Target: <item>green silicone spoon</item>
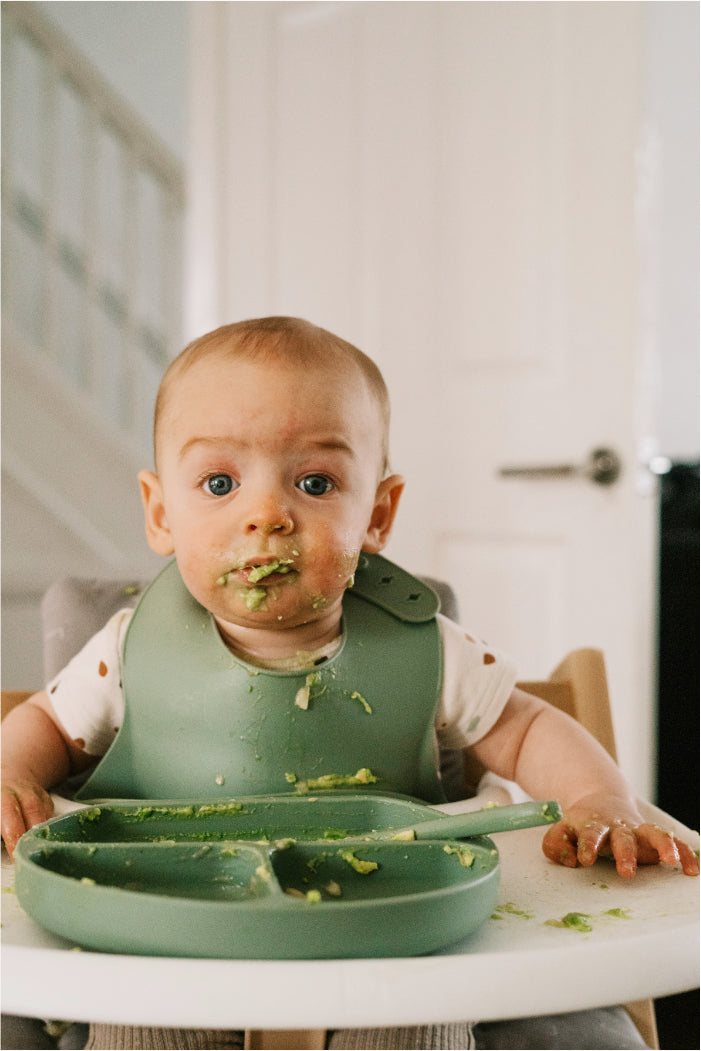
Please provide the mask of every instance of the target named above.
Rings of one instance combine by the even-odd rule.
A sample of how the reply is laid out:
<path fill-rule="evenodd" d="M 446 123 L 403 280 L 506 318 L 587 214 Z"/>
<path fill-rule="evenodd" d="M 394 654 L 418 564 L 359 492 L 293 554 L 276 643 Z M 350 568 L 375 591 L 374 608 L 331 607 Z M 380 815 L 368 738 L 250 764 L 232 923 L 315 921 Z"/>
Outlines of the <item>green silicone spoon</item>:
<path fill-rule="evenodd" d="M 450 815 L 444 815 L 418 822 L 410 827 L 402 829 L 388 829 L 371 833 L 367 838 L 372 840 L 401 839 L 444 839 L 448 840 L 515 830 L 555 823 L 563 816 L 560 807 L 556 801 L 531 801 L 513 805 L 490 807 L 477 811 Z"/>

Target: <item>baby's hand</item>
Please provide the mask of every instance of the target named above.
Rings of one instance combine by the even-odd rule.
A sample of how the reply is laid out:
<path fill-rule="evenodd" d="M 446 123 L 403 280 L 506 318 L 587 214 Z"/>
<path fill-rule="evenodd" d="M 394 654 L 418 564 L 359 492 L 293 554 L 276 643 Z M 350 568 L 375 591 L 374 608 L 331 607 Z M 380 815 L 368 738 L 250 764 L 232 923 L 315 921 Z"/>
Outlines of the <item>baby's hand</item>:
<path fill-rule="evenodd" d="M 550 860 L 568 867 L 591 866 L 599 856 L 613 856 L 618 874 L 626 879 L 635 876 L 637 864 L 650 864 L 681 865 L 683 872 L 690 876 L 699 876 L 699 859 L 690 847 L 671 833 L 654 824 L 645 822 L 636 807 L 629 799 L 592 795 L 579 800 L 563 811 L 563 820 L 548 829 L 543 841 L 543 851 Z"/>
<path fill-rule="evenodd" d="M 51 795 L 33 780 L 8 777 L 3 776 L 0 810 L 0 821 L 2 837 L 9 853 L 12 857 L 19 838 L 31 827 L 50 818 L 55 811 Z"/>

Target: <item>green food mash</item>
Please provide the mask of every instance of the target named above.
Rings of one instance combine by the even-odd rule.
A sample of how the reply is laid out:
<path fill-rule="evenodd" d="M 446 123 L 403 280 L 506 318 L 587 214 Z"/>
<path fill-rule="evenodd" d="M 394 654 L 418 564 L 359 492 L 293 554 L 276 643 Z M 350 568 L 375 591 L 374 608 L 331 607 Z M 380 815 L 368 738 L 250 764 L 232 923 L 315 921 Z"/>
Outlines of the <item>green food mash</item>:
<path fill-rule="evenodd" d="M 362 768 L 353 775 L 336 774 L 332 773 L 298 782 L 295 790 L 300 793 L 351 786 L 372 784 L 379 780 L 368 768 Z"/>
<path fill-rule="evenodd" d="M 275 848 L 279 850 L 286 850 L 295 845 L 296 841 L 294 838 L 288 837 L 278 840 L 276 840 L 274 844 Z"/>
<path fill-rule="evenodd" d="M 454 847 L 447 843 L 443 848 L 444 852 L 448 854 L 456 854 L 461 864 L 465 867 L 471 867 L 475 860 L 475 854 L 466 847 Z"/>
<path fill-rule="evenodd" d="M 590 915 L 576 912 L 567 913 L 561 920 L 551 920 L 545 921 L 547 925 L 555 927 L 562 927 L 583 932 L 589 932 L 593 930 L 592 923 L 596 917 Z M 616 919 L 629 920 L 632 918 L 629 909 L 617 907 L 606 910 L 602 913 L 598 914 L 598 918 L 602 919 L 609 917 Z"/>
<path fill-rule="evenodd" d="M 245 604 L 250 611 L 254 611 L 265 607 L 267 593 L 265 587 L 256 586 L 245 592 Z"/>
<path fill-rule="evenodd" d="M 378 863 L 373 861 L 365 861 L 357 858 L 353 851 L 347 850 L 340 850 L 339 854 L 343 860 L 347 862 L 355 871 L 361 874 L 368 874 L 379 868 Z"/>
<path fill-rule="evenodd" d="M 311 672 L 306 677 L 305 682 L 305 686 L 300 688 L 295 695 L 295 704 L 303 710 L 307 709 L 311 699 L 315 699 L 323 694 L 326 690 L 326 686 L 322 684 L 320 676 L 318 672 Z M 312 694 L 313 688 L 317 686 L 321 688 Z"/>
<path fill-rule="evenodd" d="M 223 802 L 221 803 L 209 803 L 196 806 L 192 805 L 174 806 L 144 806 L 124 811 L 123 817 L 130 823 L 144 822 L 155 816 L 163 816 L 187 819 L 210 815 L 233 816 L 241 813 L 244 809 L 242 804 L 234 802 Z M 88 810 L 79 815 L 79 821 L 90 820 L 96 820 L 96 815 Z M 99 808 L 96 809 L 99 816 Z"/>
<path fill-rule="evenodd" d="M 260 565 L 250 570 L 248 574 L 248 579 L 250 583 L 255 583 L 262 579 L 275 573 L 285 574 L 291 571 L 290 567 L 293 559 L 285 559 L 283 560 L 276 560 L 266 565 Z"/>
<path fill-rule="evenodd" d="M 534 914 L 520 908 L 514 902 L 507 902 L 500 905 L 496 906 L 495 912 L 492 916 L 493 919 L 502 919 L 504 915 L 512 915 L 524 919 L 532 919 Z"/>
<path fill-rule="evenodd" d="M 372 714 L 372 709 L 367 701 L 361 694 L 354 690 L 351 694 L 351 699 L 359 700 L 368 714 Z"/>
<path fill-rule="evenodd" d="M 561 920 L 549 920 L 545 921 L 546 925 L 550 926 L 570 929 L 585 933 L 591 932 L 593 928 L 590 922 L 592 918 L 590 915 L 576 912 L 572 912 L 563 916 Z"/>
<path fill-rule="evenodd" d="M 86 823 L 99 820 L 101 815 L 101 811 L 99 807 L 95 807 L 80 811 L 78 818 L 78 822 L 82 825 Z"/>

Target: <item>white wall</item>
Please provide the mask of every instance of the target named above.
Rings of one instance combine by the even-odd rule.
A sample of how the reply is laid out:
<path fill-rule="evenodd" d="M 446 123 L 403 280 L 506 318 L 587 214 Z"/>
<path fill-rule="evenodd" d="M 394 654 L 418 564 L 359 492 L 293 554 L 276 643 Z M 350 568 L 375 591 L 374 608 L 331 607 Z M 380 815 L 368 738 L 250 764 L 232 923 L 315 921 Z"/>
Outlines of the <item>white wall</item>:
<path fill-rule="evenodd" d="M 659 452 L 672 459 L 697 460 L 699 455 L 699 18 L 699 4 L 686 2 L 647 3 L 649 137 L 645 162 L 659 180 L 657 200 L 651 202 L 653 247 L 657 248 L 656 300 L 647 305 L 659 356 Z"/>

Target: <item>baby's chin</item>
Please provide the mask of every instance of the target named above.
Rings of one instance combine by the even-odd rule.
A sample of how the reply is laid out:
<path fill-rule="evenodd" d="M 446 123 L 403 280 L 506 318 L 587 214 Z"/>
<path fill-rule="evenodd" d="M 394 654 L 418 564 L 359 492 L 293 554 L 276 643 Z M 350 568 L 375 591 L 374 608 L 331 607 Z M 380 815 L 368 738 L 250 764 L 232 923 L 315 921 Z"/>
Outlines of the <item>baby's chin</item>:
<path fill-rule="evenodd" d="M 302 653 L 318 650 L 338 637 L 341 631 L 342 606 L 340 601 L 321 610 L 299 609 L 283 614 L 269 608 L 250 611 L 246 608 L 241 614 L 229 614 L 224 618 L 215 616 L 219 631 L 225 642 L 234 653 L 245 658 L 248 653 L 255 664 L 260 659 L 296 657 Z"/>
<path fill-rule="evenodd" d="M 283 630 L 302 627 L 341 616 L 341 606 L 344 589 L 334 594 L 302 591 L 286 581 L 278 583 L 269 583 L 243 587 L 229 584 L 224 595 L 218 595 L 210 608 L 216 619 L 225 625 L 272 630 Z"/>

